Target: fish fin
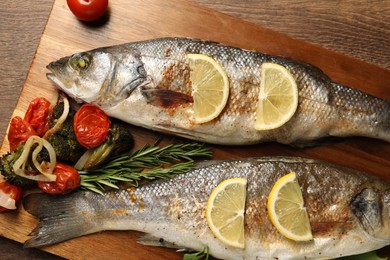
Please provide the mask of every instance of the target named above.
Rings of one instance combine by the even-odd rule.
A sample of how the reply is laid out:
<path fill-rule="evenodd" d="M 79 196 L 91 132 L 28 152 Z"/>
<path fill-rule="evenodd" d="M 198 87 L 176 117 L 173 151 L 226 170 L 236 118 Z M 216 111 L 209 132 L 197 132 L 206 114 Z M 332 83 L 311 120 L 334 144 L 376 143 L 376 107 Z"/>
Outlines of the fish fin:
<path fill-rule="evenodd" d="M 380 200 L 381 196 L 377 190 L 369 189 L 364 189 L 352 199 L 350 203 L 350 208 L 353 213 L 357 218 L 366 232 L 369 234 L 374 235 L 382 226 L 382 221 L 381 204 Z"/>
<path fill-rule="evenodd" d="M 218 164 L 224 160 L 204 160 L 202 161 L 196 162 L 195 166 L 193 167 L 196 169 L 207 167 L 212 166 L 210 165 Z"/>
<path fill-rule="evenodd" d="M 175 244 L 171 242 L 164 240 L 165 239 L 161 237 L 157 237 L 150 234 L 145 234 L 138 239 L 137 242 L 143 245 L 150 246 L 156 246 L 163 247 L 172 248 L 180 250 L 188 250 Z"/>
<path fill-rule="evenodd" d="M 78 202 L 78 197 L 73 196 L 75 193 L 64 196 L 55 196 L 42 193 L 34 193 L 26 196 L 23 200 L 24 209 L 29 213 L 39 218 L 40 221 L 36 228 L 28 235 L 32 237 L 26 241 L 23 246 L 26 248 L 37 247 L 54 244 L 73 238 L 98 231 L 92 221 L 86 221 L 86 217 L 82 217 L 82 213 L 75 206 Z"/>
<path fill-rule="evenodd" d="M 169 125 L 162 124 L 158 124 L 157 127 L 161 132 L 174 136 L 184 137 L 188 139 L 195 139 L 197 136 L 197 132 L 189 130 L 183 128 L 173 127 Z"/>
<path fill-rule="evenodd" d="M 172 108 L 191 103 L 193 103 L 193 99 L 192 96 L 178 92 L 170 90 L 162 89 L 144 89 L 143 88 L 142 93 L 147 99 L 149 103 L 154 105 L 166 108 Z"/>

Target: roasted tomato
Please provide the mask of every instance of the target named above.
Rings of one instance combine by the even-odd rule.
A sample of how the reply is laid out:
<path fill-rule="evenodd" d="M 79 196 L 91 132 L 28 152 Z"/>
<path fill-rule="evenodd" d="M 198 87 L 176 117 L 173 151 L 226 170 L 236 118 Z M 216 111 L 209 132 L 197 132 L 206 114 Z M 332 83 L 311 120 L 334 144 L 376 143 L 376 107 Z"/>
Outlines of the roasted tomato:
<path fill-rule="evenodd" d="M 89 149 L 99 146 L 107 137 L 111 123 L 107 116 L 100 108 L 95 105 L 91 104 L 84 104 L 76 113 L 74 117 L 74 131 L 77 139 L 80 144 Z"/>
<path fill-rule="evenodd" d="M 37 135 L 42 136 L 45 134 L 48 129 L 48 119 L 50 111 L 50 107 L 51 105 L 49 101 L 47 99 L 43 98 L 37 98 L 30 102 L 30 103 L 27 111 L 25 115 L 24 120 L 30 124 L 32 128 L 36 131 Z"/>
<path fill-rule="evenodd" d="M 2 212 L 9 209 L 16 209 L 15 203 L 20 199 L 21 193 L 22 191 L 20 187 L 7 183 L 9 182 L 4 181 L 0 183 L 0 212 Z"/>
<path fill-rule="evenodd" d="M 52 194 L 64 194 L 71 191 L 80 186 L 80 177 L 78 171 L 72 167 L 68 165 L 61 163 L 57 162 L 56 166 L 54 170 L 54 174 L 56 175 L 56 182 L 43 182 L 39 181 L 38 186 L 47 193 Z"/>
<path fill-rule="evenodd" d="M 92 21 L 96 20 L 102 16 L 106 12 L 108 5 L 108 0 L 67 0 L 67 5 L 68 3 L 69 8 L 72 12 L 79 20 L 86 21 Z"/>
<path fill-rule="evenodd" d="M 25 143 L 30 136 L 35 135 L 37 134 L 30 124 L 20 117 L 16 116 L 16 117 L 12 118 L 9 129 L 8 138 L 8 139 L 10 146 L 10 150 L 12 151 L 16 150 L 17 146 L 21 143 Z"/>

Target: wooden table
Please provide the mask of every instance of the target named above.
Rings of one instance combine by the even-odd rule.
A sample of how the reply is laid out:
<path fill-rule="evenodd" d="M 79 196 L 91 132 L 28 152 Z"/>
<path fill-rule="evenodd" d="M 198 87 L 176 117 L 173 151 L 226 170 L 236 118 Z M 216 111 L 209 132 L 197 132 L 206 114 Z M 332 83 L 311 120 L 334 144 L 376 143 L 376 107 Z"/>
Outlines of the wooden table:
<path fill-rule="evenodd" d="M 247 0 L 193 0 L 202 5 L 256 24 L 303 40 L 347 55 L 390 70 L 390 5 L 388 1 L 369 1 L 365 0 L 353 1 L 301 1 L 294 3 L 288 0 L 273 1 Z M 16 1 L 2 0 L 0 6 L 0 19 L 1 23 L 0 32 L 0 102 L 1 106 L 0 129 L 0 139 L 4 138 L 9 121 L 17 100 L 52 6 L 54 0 Z M 0 237 L 0 259 L 54 259 L 56 257 L 35 249 L 24 250 L 20 244 Z"/>

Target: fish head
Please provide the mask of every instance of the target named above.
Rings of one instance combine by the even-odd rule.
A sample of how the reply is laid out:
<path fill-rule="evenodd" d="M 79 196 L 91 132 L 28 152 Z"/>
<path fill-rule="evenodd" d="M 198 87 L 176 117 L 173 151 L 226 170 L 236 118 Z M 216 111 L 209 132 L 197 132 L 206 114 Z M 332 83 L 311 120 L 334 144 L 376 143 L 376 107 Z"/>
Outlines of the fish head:
<path fill-rule="evenodd" d="M 55 83 L 60 89 L 78 102 L 94 103 L 100 106 L 112 106 L 127 98 L 134 89 L 143 84 L 146 80 L 146 74 L 139 56 L 137 53 L 129 51 L 124 54 L 118 53 L 107 48 L 102 48 L 91 51 L 78 53 L 71 56 L 64 57 L 56 61 L 51 62 L 47 67 L 51 72 L 46 76 Z"/>
<path fill-rule="evenodd" d="M 359 222 L 364 231 L 374 239 L 380 240 L 384 240 L 390 243 L 390 189 L 387 185 L 387 188 L 381 188 L 375 187 L 365 188 L 352 199 L 350 205 L 352 212 Z"/>

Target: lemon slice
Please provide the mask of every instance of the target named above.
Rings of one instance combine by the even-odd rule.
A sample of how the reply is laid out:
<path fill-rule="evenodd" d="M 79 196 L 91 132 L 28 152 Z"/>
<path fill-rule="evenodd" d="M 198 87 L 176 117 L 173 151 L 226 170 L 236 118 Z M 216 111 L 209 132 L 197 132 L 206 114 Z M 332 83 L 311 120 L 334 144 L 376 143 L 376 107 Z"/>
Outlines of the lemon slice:
<path fill-rule="evenodd" d="M 291 172 L 278 180 L 273 187 L 269 196 L 267 206 L 269 216 L 273 224 L 282 235 L 292 240 L 299 241 L 308 241 L 313 239 L 309 218 L 305 206 L 304 208 L 304 203 L 301 190 L 297 180 L 295 172 Z"/>
<path fill-rule="evenodd" d="M 214 189 L 209 197 L 206 210 L 206 218 L 209 226 L 214 235 L 225 244 L 238 248 L 244 248 L 245 244 L 244 237 L 244 218 L 246 194 L 246 186 L 247 180 L 244 178 L 232 178 L 222 182 Z"/>
<path fill-rule="evenodd" d="M 288 122 L 294 114 L 298 105 L 298 89 L 294 78 L 286 68 L 280 65 L 273 63 L 263 63 L 261 67 L 261 77 L 259 97 L 258 105 L 256 115 L 255 130 L 268 130 L 277 128 Z"/>
<path fill-rule="evenodd" d="M 202 54 L 188 54 L 189 64 L 191 70 L 190 77 L 192 84 L 193 107 L 195 119 L 195 123 L 199 124 L 208 122 L 216 118 L 223 110 L 227 102 L 229 94 L 229 81 L 225 71 L 213 58 Z"/>

